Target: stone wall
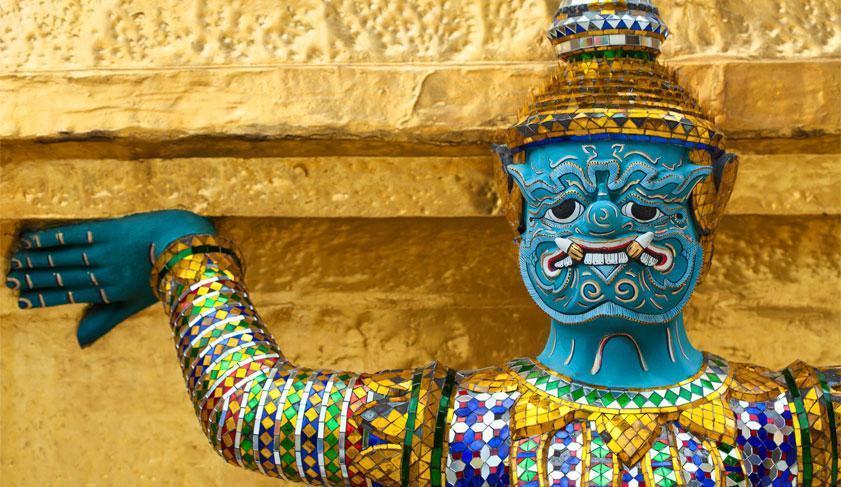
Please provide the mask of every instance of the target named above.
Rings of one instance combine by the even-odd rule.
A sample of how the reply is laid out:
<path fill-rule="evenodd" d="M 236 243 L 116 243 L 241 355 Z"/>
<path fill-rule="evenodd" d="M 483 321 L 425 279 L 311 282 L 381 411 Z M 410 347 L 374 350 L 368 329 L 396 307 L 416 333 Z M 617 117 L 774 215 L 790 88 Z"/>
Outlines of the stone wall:
<path fill-rule="evenodd" d="M 421 365 L 436 358 L 458 368 L 478 367 L 540 350 L 547 322 L 528 298 L 519 280 L 511 235 L 498 210 L 488 146 L 499 129 L 510 124 L 529 91 L 553 68 L 551 49 L 539 40 L 557 0 L 250 1 L 210 0 L 9 0 L 0 7 L 0 231 L 4 256 L 18 227 L 174 207 L 186 208 L 217 218 L 220 231 L 243 244 L 255 301 L 290 357 L 304 365 L 368 370 Z M 817 364 L 841 363 L 841 140 L 841 21 L 835 0 L 660 0 L 664 16 L 674 33 L 663 57 L 717 117 L 743 161 L 742 173 L 720 233 L 715 267 L 688 310 L 691 336 L 700 346 L 730 358 L 779 368 L 798 358 Z M 73 337 L 81 306 L 20 313 L 9 291 L 0 291 L 0 435 L 0 477 L 7 484 L 209 484 L 270 482 L 222 463 L 210 450 L 193 417 L 160 310 L 156 306 L 125 323 L 93 347 L 79 351 Z"/>

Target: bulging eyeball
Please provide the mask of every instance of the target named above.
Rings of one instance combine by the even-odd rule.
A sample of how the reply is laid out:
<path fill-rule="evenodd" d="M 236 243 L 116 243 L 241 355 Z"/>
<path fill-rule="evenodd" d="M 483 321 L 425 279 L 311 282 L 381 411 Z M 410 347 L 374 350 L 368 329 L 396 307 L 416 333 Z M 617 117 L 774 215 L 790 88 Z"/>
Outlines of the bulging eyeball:
<path fill-rule="evenodd" d="M 566 224 L 570 223 L 574 221 L 584 213 L 584 206 L 578 201 L 574 199 L 567 199 L 560 204 L 551 208 L 546 212 L 545 217 L 550 220 L 557 223 Z"/>
<path fill-rule="evenodd" d="M 662 216 L 662 212 L 658 208 L 651 206 L 646 206 L 632 201 L 625 204 L 622 208 L 622 214 L 635 220 L 642 223 L 651 222 Z"/>

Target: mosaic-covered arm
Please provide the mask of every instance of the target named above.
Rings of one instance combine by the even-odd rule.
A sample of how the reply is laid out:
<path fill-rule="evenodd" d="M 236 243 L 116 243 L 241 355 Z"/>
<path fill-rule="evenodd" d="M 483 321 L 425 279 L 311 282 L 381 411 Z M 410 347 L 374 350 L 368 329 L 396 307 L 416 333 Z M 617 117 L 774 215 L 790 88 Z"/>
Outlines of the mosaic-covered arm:
<path fill-rule="evenodd" d="M 785 401 L 790 414 L 798 449 L 799 473 L 805 485 L 834 485 L 841 483 L 841 472 L 839 468 L 841 453 L 841 424 L 838 420 L 841 415 L 841 367 L 813 367 L 801 361 L 796 361 L 778 374 L 777 379 L 786 388 Z"/>
<path fill-rule="evenodd" d="M 449 397 L 456 374 L 433 364 L 423 369 L 366 374 L 298 368 L 286 360 L 249 299 L 243 280 L 243 261 L 231 243 L 213 235 L 197 235 L 176 240 L 158 257 L 152 272 L 151 285 L 162 302 L 173 330 L 176 348 L 188 390 L 203 429 L 215 450 L 228 462 L 275 477 L 314 484 L 365 485 L 372 481 L 386 485 L 420 482 L 424 485 L 441 485 L 441 466 Z"/>

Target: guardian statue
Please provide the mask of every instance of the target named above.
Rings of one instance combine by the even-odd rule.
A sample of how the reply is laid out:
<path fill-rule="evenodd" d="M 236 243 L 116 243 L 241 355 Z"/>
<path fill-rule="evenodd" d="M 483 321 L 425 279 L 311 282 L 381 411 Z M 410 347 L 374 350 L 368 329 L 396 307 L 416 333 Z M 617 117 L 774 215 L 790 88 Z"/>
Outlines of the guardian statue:
<path fill-rule="evenodd" d="M 683 309 L 712 261 L 715 232 L 736 180 L 738 159 L 724 150 L 722 134 L 696 101 L 656 59 L 669 32 L 652 0 L 564 0 L 547 34 L 561 61 L 558 71 L 534 94 L 496 152 L 500 159 L 498 179 L 506 215 L 518 237 L 520 274 L 530 295 L 551 320 L 549 338 L 541 355 L 479 370 L 460 371 L 435 363 L 412 370 L 361 373 L 303 368 L 287 360 L 252 303 L 244 281 L 244 263 L 233 242 L 217 236 L 208 220 L 183 211 L 165 211 L 23 233 L 6 284 L 18 290 L 20 307 L 35 308 L 83 302 L 92 304 L 78 328 L 79 343 L 87 345 L 136 312 L 159 300 L 172 328 L 177 355 L 200 425 L 214 449 L 231 464 L 277 478 L 320 485 L 527 486 L 625 486 L 838 485 L 840 369 L 817 368 L 798 362 L 780 371 L 731 361 L 696 349 L 686 335 Z"/>

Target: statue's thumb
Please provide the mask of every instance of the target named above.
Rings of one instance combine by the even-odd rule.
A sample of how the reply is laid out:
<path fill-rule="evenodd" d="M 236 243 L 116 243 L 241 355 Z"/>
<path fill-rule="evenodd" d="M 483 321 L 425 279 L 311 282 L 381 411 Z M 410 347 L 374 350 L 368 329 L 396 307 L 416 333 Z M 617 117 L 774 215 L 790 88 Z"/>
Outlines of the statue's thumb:
<path fill-rule="evenodd" d="M 148 303 L 119 302 L 121 303 L 103 304 L 96 304 L 89 307 L 79 323 L 76 334 L 78 342 L 81 347 L 85 347 L 90 345 L 103 336 L 121 322 L 148 306 Z"/>

